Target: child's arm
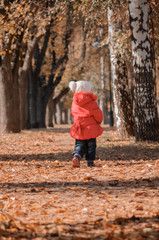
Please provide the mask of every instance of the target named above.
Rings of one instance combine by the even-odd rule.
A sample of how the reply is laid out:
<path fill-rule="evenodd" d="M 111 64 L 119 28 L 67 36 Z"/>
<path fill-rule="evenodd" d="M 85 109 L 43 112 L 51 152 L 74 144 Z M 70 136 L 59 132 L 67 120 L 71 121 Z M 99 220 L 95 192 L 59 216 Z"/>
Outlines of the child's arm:
<path fill-rule="evenodd" d="M 96 102 L 96 106 L 93 110 L 93 115 L 98 124 L 102 124 L 101 123 L 103 119 L 103 114 L 101 110 L 97 104 Z"/>

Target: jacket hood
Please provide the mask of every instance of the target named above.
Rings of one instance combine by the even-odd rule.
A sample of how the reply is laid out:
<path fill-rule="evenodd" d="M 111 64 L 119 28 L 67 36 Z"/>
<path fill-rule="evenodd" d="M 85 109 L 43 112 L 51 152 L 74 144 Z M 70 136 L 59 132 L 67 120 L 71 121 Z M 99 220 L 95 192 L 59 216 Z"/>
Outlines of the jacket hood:
<path fill-rule="evenodd" d="M 88 93 L 92 93 L 92 84 L 90 82 L 86 81 L 78 81 L 76 82 L 72 81 L 69 83 L 69 87 L 72 92 L 76 93 L 83 92 Z"/>
<path fill-rule="evenodd" d="M 75 93 L 74 96 L 74 103 L 80 106 L 82 106 L 90 102 L 95 100 L 96 102 L 97 96 L 92 93 L 78 92 L 80 93 Z"/>

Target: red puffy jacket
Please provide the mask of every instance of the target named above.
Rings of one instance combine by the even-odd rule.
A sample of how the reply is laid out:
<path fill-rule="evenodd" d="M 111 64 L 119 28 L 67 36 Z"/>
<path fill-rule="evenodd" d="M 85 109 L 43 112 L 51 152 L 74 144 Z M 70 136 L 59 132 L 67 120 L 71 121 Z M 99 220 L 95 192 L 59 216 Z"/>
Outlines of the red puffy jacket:
<path fill-rule="evenodd" d="M 72 137 L 76 139 L 83 140 L 94 138 L 95 138 L 101 135 L 103 131 L 102 127 L 100 125 L 102 121 L 103 117 L 103 114 L 96 102 L 97 96 L 92 93 L 79 92 L 74 94 L 73 101 L 71 109 L 71 113 L 74 119 L 74 123 L 71 128 L 70 133 Z"/>

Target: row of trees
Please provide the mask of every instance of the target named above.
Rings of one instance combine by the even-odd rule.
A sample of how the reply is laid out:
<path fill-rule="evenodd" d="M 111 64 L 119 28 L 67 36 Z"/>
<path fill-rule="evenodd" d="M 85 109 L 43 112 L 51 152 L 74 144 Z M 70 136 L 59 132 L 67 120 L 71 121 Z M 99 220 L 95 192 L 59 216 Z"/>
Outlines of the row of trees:
<path fill-rule="evenodd" d="M 154 141 L 158 140 L 159 134 L 159 124 L 157 114 L 156 89 L 156 78 L 155 74 L 156 70 L 155 53 L 158 54 L 157 49 L 157 45 L 154 41 L 158 38 L 159 34 L 157 30 L 159 5 L 156 1 L 140 0 L 121 1 L 117 0 L 111 1 L 91 1 L 87 0 L 57 1 L 54 0 L 46 1 L 17 0 L 9 1 L 4 0 L 0 10 L 0 21 L 1 25 L 0 34 L 1 53 L 0 68 L 0 110 L 1 128 L 3 131 L 20 132 L 22 129 L 34 127 L 46 127 L 45 119 L 46 113 L 46 108 L 49 102 L 49 112 L 53 113 L 56 105 L 63 96 L 68 93 L 68 81 L 83 79 L 92 81 L 93 84 L 99 88 L 99 79 L 96 78 L 98 71 L 96 61 L 99 53 L 103 65 L 104 63 L 103 56 L 109 52 L 110 57 L 106 61 L 110 59 L 111 65 L 111 69 L 114 111 L 118 133 L 122 138 L 131 135 L 135 135 L 137 141 L 153 140 Z M 79 42 L 74 43 L 75 47 L 81 45 L 77 53 L 73 48 L 73 43 L 74 36 L 79 36 Z M 100 52 L 93 49 L 94 38 L 98 38 Z M 104 84 L 104 75 L 102 74 L 101 79 Z M 80 28 L 80 36 L 76 30 Z M 76 58 L 74 55 L 80 55 Z"/>
<path fill-rule="evenodd" d="M 1 17 L 1 24 L 3 24 L 1 31 L 1 73 L 0 77 L 1 83 L 1 123 L 3 130 L 17 132 L 27 127 L 45 127 L 45 116 L 46 106 L 49 99 L 52 95 L 56 86 L 60 83 L 62 77 L 68 60 L 68 51 L 69 41 L 72 29 L 69 27 L 70 15 L 71 11 L 68 5 L 64 6 L 64 10 L 66 11 L 66 16 L 63 17 L 62 24 L 62 29 L 60 25 L 62 17 L 60 15 L 61 4 L 59 3 L 55 4 L 54 1 L 44 1 L 40 4 L 39 1 L 12 1 L 13 3 L 4 0 L 4 11 Z M 66 94 L 66 88 L 62 91 Z"/>

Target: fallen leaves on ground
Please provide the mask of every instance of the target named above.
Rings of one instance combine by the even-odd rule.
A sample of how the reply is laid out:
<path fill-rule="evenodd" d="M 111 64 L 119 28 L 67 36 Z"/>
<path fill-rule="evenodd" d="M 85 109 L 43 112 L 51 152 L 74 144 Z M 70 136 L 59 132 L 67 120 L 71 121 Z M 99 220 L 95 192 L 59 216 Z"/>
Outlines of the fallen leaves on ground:
<path fill-rule="evenodd" d="M 116 135 L 115 129 L 104 126 L 104 134 L 97 139 L 97 155 L 96 166 L 92 168 L 88 168 L 85 161 L 82 159 L 80 169 L 73 169 L 71 163 L 74 140 L 70 136 L 69 131 L 70 125 L 57 125 L 54 129 L 28 130 L 23 131 L 19 134 L 1 134 L 0 143 L 1 147 L 0 164 L 0 239 L 75 239 L 89 239 L 93 240 L 98 239 L 116 240 L 127 239 L 136 239 L 140 240 L 149 239 L 155 240 L 159 239 L 159 143 L 136 143 L 132 137 L 124 141 L 119 139 Z"/>

